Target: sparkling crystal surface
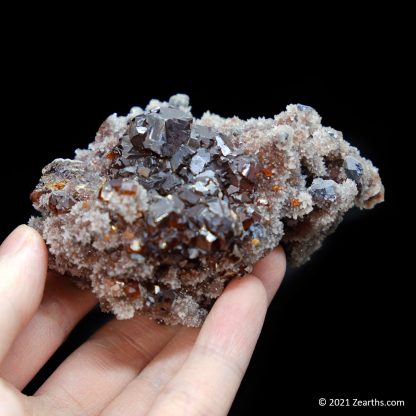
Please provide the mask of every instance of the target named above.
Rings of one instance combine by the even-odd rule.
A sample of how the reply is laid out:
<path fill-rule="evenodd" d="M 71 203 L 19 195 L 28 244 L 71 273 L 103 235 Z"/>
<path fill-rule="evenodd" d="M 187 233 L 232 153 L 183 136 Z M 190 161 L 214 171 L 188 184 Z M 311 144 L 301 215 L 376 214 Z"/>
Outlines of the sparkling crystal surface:
<path fill-rule="evenodd" d="M 370 208 L 383 199 L 384 191 L 376 168 L 353 147 L 343 140 L 342 133 L 322 126 L 320 117 L 313 108 L 303 105 L 291 105 L 273 119 L 241 120 L 236 117 L 225 119 L 207 112 L 199 121 L 191 116 L 188 97 L 179 93 L 167 102 L 151 101 L 145 111 L 135 106 L 126 117 L 110 116 L 102 125 L 87 150 L 77 150 L 75 160 L 57 159 L 43 169 L 41 179 L 30 198 L 41 216 L 31 218 L 30 224 L 42 234 L 49 248 L 51 269 L 74 276 L 81 285 L 92 287 L 104 310 L 111 311 L 120 319 L 130 318 L 137 312 L 166 323 L 199 326 L 215 300 L 232 278 L 249 272 L 253 264 L 279 244 L 283 245 L 291 262 L 300 266 L 320 246 L 324 237 L 334 230 L 345 212 L 354 206 Z"/>

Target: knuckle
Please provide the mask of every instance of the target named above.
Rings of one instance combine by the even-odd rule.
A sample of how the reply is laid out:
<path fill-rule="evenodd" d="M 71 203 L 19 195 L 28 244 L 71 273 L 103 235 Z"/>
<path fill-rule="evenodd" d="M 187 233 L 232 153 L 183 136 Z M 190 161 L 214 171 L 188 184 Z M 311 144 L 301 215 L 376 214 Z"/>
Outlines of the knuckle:
<path fill-rule="evenodd" d="M 137 363 L 142 361 L 145 362 L 151 358 L 150 354 L 143 345 L 132 337 L 121 330 L 112 328 L 111 332 L 107 330 L 92 337 L 88 342 L 92 348 L 97 352 L 94 356 L 94 360 L 100 367 L 111 368 L 116 363 L 121 363 L 132 362 Z"/>
<path fill-rule="evenodd" d="M 169 410 L 169 414 L 176 415 L 208 416 L 214 416 L 218 414 L 206 400 L 201 400 L 197 398 L 199 397 L 193 395 L 189 389 L 183 389 L 176 386 L 170 386 L 166 388 L 166 403 L 168 403 Z"/>

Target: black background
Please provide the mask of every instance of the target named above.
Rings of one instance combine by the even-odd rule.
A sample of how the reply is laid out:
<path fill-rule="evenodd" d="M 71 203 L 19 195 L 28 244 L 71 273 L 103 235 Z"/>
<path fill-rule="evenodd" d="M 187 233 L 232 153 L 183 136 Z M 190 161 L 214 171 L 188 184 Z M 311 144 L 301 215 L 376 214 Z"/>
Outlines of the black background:
<path fill-rule="evenodd" d="M 410 152 L 412 115 L 403 101 L 411 92 L 410 70 L 402 58 L 399 41 L 378 33 L 325 48 L 307 30 L 301 33 L 300 39 L 272 30 L 254 39 L 245 38 L 239 43 L 239 35 L 225 24 L 218 39 L 209 37 L 194 45 L 189 42 L 195 33 L 168 33 L 161 41 L 154 36 L 111 44 L 99 33 L 79 41 L 72 36 L 55 38 L 57 30 L 28 32 L 26 40 L 8 44 L 2 82 L 4 105 L 2 143 L 2 238 L 32 213 L 28 196 L 36 184 L 43 166 L 56 157 L 72 157 L 74 149 L 90 142 L 101 122 L 111 113 L 126 114 L 132 105 L 144 106 L 151 98 L 167 99 L 178 91 L 190 95 L 194 115 L 199 116 L 207 109 L 224 116 L 269 117 L 283 110 L 287 104 L 300 102 L 315 107 L 323 117 L 323 123 L 343 131 L 346 138 L 378 166 L 386 189 L 386 202 L 367 212 L 353 211 L 309 263 L 299 269 L 289 270 L 281 288 L 271 307 L 254 356 L 231 411 L 232 415 L 248 415 L 256 412 L 273 414 L 287 408 L 318 408 L 318 398 L 403 399 L 410 405 L 410 320 L 413 295 L 409 285 L 414 271 L 402 237 L 412 228 L 410 190 L 411 167 L 399 153 L 402 147 Z M 32 392 L 61 359 L 83 339 L 102 317 L 96 311 L 73 335 L 26 391 Z"/>

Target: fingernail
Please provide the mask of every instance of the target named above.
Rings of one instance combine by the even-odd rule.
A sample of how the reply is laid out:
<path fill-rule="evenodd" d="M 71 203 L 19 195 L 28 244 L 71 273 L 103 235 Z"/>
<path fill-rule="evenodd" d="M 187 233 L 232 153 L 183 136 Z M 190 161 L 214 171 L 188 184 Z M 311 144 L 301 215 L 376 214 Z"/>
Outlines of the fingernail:
<path fill-rule="evenodd" d="M 19 225 L 4 241 L 0 247 L 0 256 L 7 255 L 12 255 L 17 253 L 24 245 L 31 233 L 31 228 L 25 225 Z"/>

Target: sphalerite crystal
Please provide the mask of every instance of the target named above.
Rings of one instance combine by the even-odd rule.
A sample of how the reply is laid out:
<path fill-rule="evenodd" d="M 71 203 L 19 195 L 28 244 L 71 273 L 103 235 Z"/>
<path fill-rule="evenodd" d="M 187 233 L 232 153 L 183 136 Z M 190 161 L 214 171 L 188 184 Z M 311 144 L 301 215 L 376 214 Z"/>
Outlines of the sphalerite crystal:
<path fill-rule="evenodd" d="M 273 119 L 252 119 L 244 121 L 236 117 L 225 119 L 207 112 L 199 121 L 191 115 L 187 96 L 178 94 L 167 102 L 151 101 L 145 111 L 135 106 L 127 117 L 110 116 L 99 129 L 95 139 L 86 150 L 77 150 L 75 160 L 56 159 L 42 170 L 43 176 L 30 198 L 41 216 L 31 218 L 30 224 L 42 234 L 49 248 L 51 269 L 71 275 L 92 288 L 104 310 L 111 311 L 120 319 L 131 318 L 137 311 L 161 322 L 197 326 L 201 324 L 214 301 L 233 277 L 243 275 L 251 270 L 252 265 L 280 243 L 284 246 L 289 259 L 295 265 L 303 264 L 321 244 L 325 236 L 334 230 L 345 212 L 354 206 L 370 208 L 383 199 L 384 191 L 376 168 L 343 139 L 340 132 L 320 125 L 321 119 L 315 110 L 305 105 L 291 105 Z"/>

